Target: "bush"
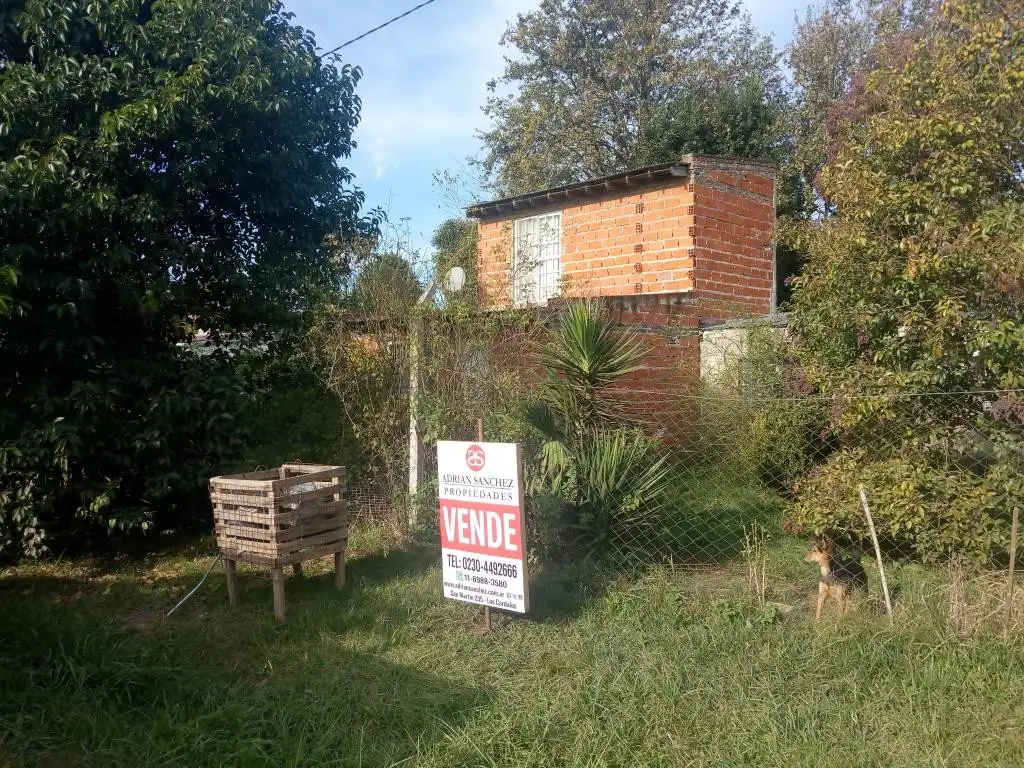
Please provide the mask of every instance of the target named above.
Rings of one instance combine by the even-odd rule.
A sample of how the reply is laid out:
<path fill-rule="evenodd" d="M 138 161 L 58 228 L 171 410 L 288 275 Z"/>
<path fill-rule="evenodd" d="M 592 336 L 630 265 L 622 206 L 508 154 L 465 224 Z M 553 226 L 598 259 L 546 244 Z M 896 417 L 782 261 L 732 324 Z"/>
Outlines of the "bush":
<path fill-rule="evenodd" d="M 27 413 L 0 409 L 0 433 L 10 441 L 0 446 L 0 553 L 9 558 L 71 548 L 81 550 L 99 544 L 109 536 L 136 531 L 173 530 L 209 524 L 205 487 L 208 476 L 238 459 L 250 428 L 242 416 L 254 399 L 244 379 L 237 375 L 235 361 L 223 352 L 199 357 L 180 351 L 175 354 L 121 365 L 116 359 L 94 365 L 87 380 L 75 379 L 51 388 Z"/>
<path fill-rule="evenodd" d="M 859 500 L 858 485 L 863 484 L 867 490 L 878 535 L 891 551 L 926 561 L 936 561 L 955 555 L 985 566 L 1006 551 L 1009 533 L 1009 513 L 1001 488 L 1003 476 L 998 465 L 982 473 L 954 467 L 935 467 L 927 457 L 910 453 L 873 460 L 860 449 L 846 449 L 835 454 L 799 485 L 799 500 L 792 509 L 793 521 L 807 531 L 819 535 L 835 536 L 840 533 L 847 537 L 867 541 L 870 533 Z"/>
<path fill-rule="evenodd" d="M 701 454 L 729 464 L 736 473 L 760 482 L 773 489 L 791 492 L 795 481 L 809 471 L 815 462 L 821 460 L 832 447 L 826 439 L 827 409 L 821 401 L 813 397 L 802 371 L 793 356 L 790 341 L 775 328 L 765 325 L 753 325 L 746 331 L 742 354 L 727 363 L 710 385 L 705 385 L 700 402 Z"/>
<path fill-rule="evenodd" d="M 650 538 L 643 529 L 650 529 L 661 520 L 660 512 L 668 477 L 667 458 L 661 450 L 660 444 L 637 429 L 626 428 L 601 431 L 571 448 L 572 481 L 563 491 L 570 504 L 569 531 L 580 550 L 589 556 L 606 555 L 613 547 L 623 551 Z"/>

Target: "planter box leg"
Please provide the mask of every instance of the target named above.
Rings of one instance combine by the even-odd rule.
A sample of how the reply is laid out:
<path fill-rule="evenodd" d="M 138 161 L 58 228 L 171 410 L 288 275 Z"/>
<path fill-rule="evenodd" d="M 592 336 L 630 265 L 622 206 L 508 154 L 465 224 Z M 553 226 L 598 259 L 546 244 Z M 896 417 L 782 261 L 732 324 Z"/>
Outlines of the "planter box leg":
<path fill-rule="evenodd" d="M 226 559 L 224 562 L 227 583 L 229 606 L 234 608 L 238 603 L 238 589 L 236 577 L 236 564 L 235 560 Z"/>
<path fill-rule="evenodd" d="M 335 586 L 337 589 L 341 589 L 345 583 L 345 552 L 339 552 L 334 554 Z"/>
<path fill-rule="evenodd" d="M 284 572 L 282 567 L 277 567 L 272 569 L 273 596 L 274 604 L 274 611 L 275 619 L 279 622 L 283 622 L 285 618 Z"/>
<path fill-rule="evenodd" d="M 303 575 L 302 564 L 301 562 L 298 562 L 293 565 L 293 575 L 297 577 L 301 577 Z"/>

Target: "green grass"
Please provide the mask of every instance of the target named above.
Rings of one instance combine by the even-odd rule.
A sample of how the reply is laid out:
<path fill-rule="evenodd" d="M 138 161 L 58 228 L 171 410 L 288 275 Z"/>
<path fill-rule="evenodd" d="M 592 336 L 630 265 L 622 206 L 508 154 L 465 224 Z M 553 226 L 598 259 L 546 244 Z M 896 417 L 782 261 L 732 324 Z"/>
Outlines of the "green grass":
<path fill-rule="evenodd" d="M 1024 644 L 987 635 L 957 642 L 916 596 L 927 594 L 928 574 L 915 568 L 893 568 L 907 607 L 892 628 L 869 601 L 841 622 L 808 620 L 816 576 L 801 560 L 802 543 L 781 539 L 769 552 L 771 599 L 794 608 L 775 622 L 761 621 L 744 599 L 745 565 L 738 561 L 708 572 L 653 570 L 639 577 L 597 583 L 570 572 L 537 573 L 533 586 L 534 612 L 529 618 L 501 617 L 490 636 L 480 636 L 474 608 L 442 600 L 434 553 L 354 549 L 346 589 L 335 593 L 324 562 L 287 584 L 288 620 L 280 627 L 272 621 L 269 573 L 241 569 L 241 606 L 229 611 L 222 574 L 217 570 L 194 599 L 170 619 L 162 615 L 203 575 L 212 543 L 135 562 L 47 564 L 7 570 L 0 581 L 0 763 L 15 766 L 444 766 L 1007 766 L 1024 764 Z"/>
<path fill-rule="evenodd" d="M 737 472 L 735 467 L 723 462 L 676 466 L 670 473 L 665 501 L 651 517 L 651 524 L 641 530 L 627 532 L 615 544 L 625 550 L 626 559 L 635 560 L 639 554 L 629 550 L 633 546 L 641 554 L 654 552 L 665 562 L 693 565 L 706 565 L 726 562 L 739 556 L 744 546 L 744 529 L 755 523 L 774 535 L 780 531 L 783 505 L 781 499 L 746 474 Z"/>

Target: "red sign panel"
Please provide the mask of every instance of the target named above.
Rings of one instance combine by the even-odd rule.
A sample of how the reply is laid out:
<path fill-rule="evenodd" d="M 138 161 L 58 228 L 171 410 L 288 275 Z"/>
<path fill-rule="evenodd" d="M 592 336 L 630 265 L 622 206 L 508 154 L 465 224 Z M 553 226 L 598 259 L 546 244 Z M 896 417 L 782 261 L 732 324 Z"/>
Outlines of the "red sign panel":
<path fill-rule="evenodd" d="M 480 554 L 519 559 L 522 554 L 522 547 L 520 525 L 521 517 L 518 508 L 505 505 L 486 504 L 470 501 L 440 500 L 442 547 Z"/>

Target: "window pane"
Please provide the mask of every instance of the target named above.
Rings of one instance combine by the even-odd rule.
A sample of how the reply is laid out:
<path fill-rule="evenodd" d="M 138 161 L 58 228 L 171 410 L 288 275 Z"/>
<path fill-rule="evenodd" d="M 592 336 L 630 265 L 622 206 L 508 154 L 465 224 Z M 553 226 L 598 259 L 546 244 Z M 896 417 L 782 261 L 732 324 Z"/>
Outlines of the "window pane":
<path fill-rule="evenodd" d="M 514 265 L 513 282 L 514 298 L 517 303 L 544 303 L 558 292 L 561 275 L 560 248 L 561 234 L 560 230 L 561 218 L 559 213 L 516 220 L 514 231 Z"/>

